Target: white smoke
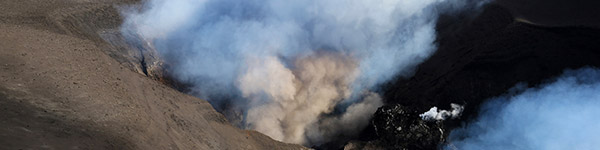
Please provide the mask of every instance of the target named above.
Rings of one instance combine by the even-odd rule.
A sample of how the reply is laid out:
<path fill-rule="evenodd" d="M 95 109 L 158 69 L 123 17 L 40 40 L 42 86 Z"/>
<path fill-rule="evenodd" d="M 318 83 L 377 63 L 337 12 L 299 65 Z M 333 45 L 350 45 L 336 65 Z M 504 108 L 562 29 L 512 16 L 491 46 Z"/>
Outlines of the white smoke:
<path fill-rule="evenodd" d="M 495 150 L 520 149 L 597 149 L 600 142 L 600 120 L 598 116 L 600 108 L 600 69 L 585 68 L 574 71 L 567 71 L 560 77 L 551 83 L 540 86 L 536 88 L 524 89 L 519 93 L 506 95 L 498 98 L 491 99 L 488 103 L 483 105 L 478 118 L 464 127 L 452 131 L 446 149 L 476 150 L 481 149 Z"/>
<path fill-rule="evenodd" d="M 433 107 L 428 111 L 424 113 L 419 115 L 423 120 L 432 121 L 438 121 L 445 120 L 449 118 L 454 119 L 460 117 L 461 114 L 464 109 L 464 106 L 452 103 L 451 105 L 451 109 L 450 111 L 446 110 L 440 110 L 439 112 L 437 107 Z"/>
<path fill-rule="evenodd" d="M 377 108 L 382 105 L 382 99 L 371 91 L 377 85 L 397 75 L 408 76 L 414 67 L 431 55 L 435 48 L 435 22 L 439 10 L 437 6 L 446 4 L 453 8 L 459 8 L 467 4 L 461 0 L 378 0 L 373 1 L 355 0 L 312 0 L 292 1 L 270 0 L 148 0 L 141 12 L 133 9 L 123 11 L 126 17 L 122 32 L 137 34 L 149 41 L 157 48 L 162 57 L 170 66 L 170 70 L 176 79 L 192 84 L 192 93 L 217 104 L 225 97 L 234 100 L 229 108 L 241 109 L 244 127 L 262 132 L 277 140 L 308 145 L 320 144 L 329 141 L 331 137 L 349 132 L 354 133 L 363 128 Z"/>

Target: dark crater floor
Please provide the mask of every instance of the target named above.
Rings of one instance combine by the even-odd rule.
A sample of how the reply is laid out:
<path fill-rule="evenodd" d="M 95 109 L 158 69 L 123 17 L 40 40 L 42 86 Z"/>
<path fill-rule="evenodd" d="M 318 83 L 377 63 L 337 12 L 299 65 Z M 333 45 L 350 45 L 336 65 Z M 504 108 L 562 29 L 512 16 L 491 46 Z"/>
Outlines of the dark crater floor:
<path fill-rule="evenodd" d="M 377 110 L 371 125 L 362 132 L 361 140 L 351 142 L 346 147 L 373 149 L 385 147 L 387 149 L 437 149 L 452 130 L 476 117 L 480 105 L 487 99 L 501 95 L 519 83 L 525 83 L 530 87 L 543 83 L 548 79 L 559 75 L 566 69 L 575 69 L 588 66 L 600 68 L 600 30 L 592 27 L 572 26 L 554 27 L 535 25 L 517 21 L 510 11 L 504 7 L 496 4 L 491 4 L 484 7 L 477 17 L 468 17 L 469 14 L 457 14 L 441 16 L 437 24 L 438 36 L 438 50 L 433 56 L 419 66 L 413 77 L 409 78 L 400 78 L 383 86 L 383 93 L 387 104 Z M 451 103 L 465 105 L 465 110 L 461 118 L 439 122 L 428 122 L 420 121 L 418 114 L 425 112 L 434 106 L 444 109 L 449 109 Z M 411 131 L 396 130 L 400 127 Z M 391 130 L 384 133 L 380 130 Z"/>

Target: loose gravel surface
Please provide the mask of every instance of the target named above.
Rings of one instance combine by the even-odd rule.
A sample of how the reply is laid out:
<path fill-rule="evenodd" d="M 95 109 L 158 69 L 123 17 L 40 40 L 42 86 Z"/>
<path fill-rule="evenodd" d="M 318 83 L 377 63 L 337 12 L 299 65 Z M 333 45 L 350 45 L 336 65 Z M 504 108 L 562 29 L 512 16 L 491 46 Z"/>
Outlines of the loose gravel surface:
<path fill-rule="evenodd" d="M 121 24 L 115 6 L 134 2 L 124 1 L 44 0 L 1 0 L 0 5 L 0 149 L 194 149 L 303 149 L 303 147 L 275 141 L 255 131 L 243 130 L 231 126 L 223 116 L 214 110 L 208 102 L 179 92 L 128 68 L 126 64 L 116 60 L 106 52 L 106 43 L 93 34 L 105 30 L 115 30 Z"/>

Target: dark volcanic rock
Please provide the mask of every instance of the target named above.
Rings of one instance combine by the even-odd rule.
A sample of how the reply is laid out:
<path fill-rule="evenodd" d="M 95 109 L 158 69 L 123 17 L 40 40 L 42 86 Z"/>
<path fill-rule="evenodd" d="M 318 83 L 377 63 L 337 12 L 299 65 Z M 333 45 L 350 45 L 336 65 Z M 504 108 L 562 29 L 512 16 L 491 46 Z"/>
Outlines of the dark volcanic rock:
<path fill-rule="evenodd" d="M 524 0 L 495 0 L 500 4 L 507 7 L 514 13 L 516 17 L 538 24 L 546 26 L 563 26 L 567 25 L 578 26 L 600 27 L 600 19 L 598 19 L 600 12 L 597 8 L 600 8 L 600 1 L 596 0 Z"/>
<path fill-rule="evenodd" d="M 443 141 L 450 131 L 464 122 L 476 116 L 480 105 L 487 99 L 503 94 L 518 83 L 527 83 L 530 87 L 542 83 L 546 80 L 561 74 L 564 69 L 575 69 L 587 66 L 600 67 L 600 30 L 595 28 L 573 27 L 541 27 L 521 22 L 515 21 L 508 11 L 500 6 L 492 5 L 486 6 L 479 16 L 471 19 L 458 15 L 449 15 L 441 17 L 437 26 L 438 34 L 438 50 L 433 56 L 419 66 L 413 77 L 406 79 L 398 79 L 384 86 L 384 98 L 387 102 L 386 106 L 380 108 L 374 117 L 373 124 L 363 135 L 374 135 L 368 132 L 376 132 L 374 139 L 362 144 L 373 147 L 380 147 L 391 146 L 391 149 L 436 149 L 438 144 Z M 430 123 L 419 121 L 418 114 L 423 113 L 435 105 L 447 110 L 450 103 L 466 104 L 461 120 L 452 120 L 441 123 Z M 395 130 L 394 127 L 402 127 L 403 130 Z M 418 126 L 413 131 L 411 126 Z M 441 134 L 443 137 L 435 137 Z"/>
<path fill-rule="evenodd" d="M 420 112 L 412 107 L 407 107 L 400 105 L 395 105 L 391 106 L 384 106 L 377 111 L 373 120 L 374 127 L 378 136 L 381 137 L 379 142 L 388 148 L 397 149 L 435 149 L 437 145 L 443 142 L 444 136 L 443 122 L 439 121 L 424 121 L 419 116 Z"/>
<path fill-rule="evenodd" d="M 388 105 L 382 107 L 377 110 L 372 121 L 372 127 L 378 139 L 366 142 L 353 141 L 346 145 L 343 149 L 400 149 L 404 150 L 421 149 L 436 149 L 437 146 L 445 142 L 446 130 L 444 126 L 444 121 L 426 121 L 421 119 L 420 114 L 423 114 L 414 106 Z"/>
<path fill-rule="evenodd" d="M 385 89 L 385 98 L 389 104 L 416 105 L 422 113 L 433 106 L 447 106 L 451 103 L 467 104 L 464 115 L 470 116 L 474 114 L 480 103 L 489 98 L 500 95 L 518 83 L 524 82 L 534 86 L 562 73 L 563 69 L 574 69 L 586 66 L 600 66 L 600 30 L 591 28 L 563 27 L 539 27 L 519 22 L 507 21 L 506 10 L 491 6 L 484 11 L 481 16 L 453 31 L 447 31 L 444 26 L 439 27 L 438 50 L 431 58 L 419 66 L 418 70 L 412 78 L 398 80 L 389 84 Z"/>

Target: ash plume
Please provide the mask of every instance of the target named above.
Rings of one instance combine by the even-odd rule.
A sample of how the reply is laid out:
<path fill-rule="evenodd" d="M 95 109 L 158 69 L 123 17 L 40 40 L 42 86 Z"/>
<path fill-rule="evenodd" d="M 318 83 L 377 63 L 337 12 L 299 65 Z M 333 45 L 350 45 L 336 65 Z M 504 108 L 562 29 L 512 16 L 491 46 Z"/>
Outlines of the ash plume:
<path fill-rule="evenodd" d="M 351 93 L 350 84 L 356 79 L 357 71 L 357 64 L 352 58 L 331 54 L 319 54 L 298 58 L 294 63 L 294 69 L 288 69 L 276 58 L 271 57 L 250 62 L 246 72 L 241 77 L 238 81 L 238 86 L 242 92 L 244 98 L 248 99 L 253 107 L 249 108 L 247 114 L 246 119 L 249 127 L 270 136 L 275 139 L 295 143 L 305 143 L 304 135 L 309 125 L 315 123 L 321 114 L 332 112 L 334 108 L 341 100 L 349 98 Z M 263 104 L 253 104 L 253 102 L 261 103 L 266 99 L 271 101 Z"/>
<path fill-rule="evenodd" d="M 482 107 L 478 118 L 465 127 L 452 131 L 447 149 L 462 149 L 466 150 L 479 149 L 501 150 L 508 149 L 597 149 L 600 141 L 600 121 L 598 117 L 600 106 L 600 70 L 593 68 L 585 68 L 577 70 L 569 70 L 551 83 L 534 88 L 524 89 L 518 94 L 511 94 L 493 99 Z"/>
<path fill-rule="evenodd" d="M 126 9 L 122 12 L 126 18 L 121 32 L 131 35 L 138 35 L 153 45 L 170 68 L 171 74 L 178 80 L 192 85 L 190 93 L 210 101 L 217 110 L 238 112 L 225 114 L 231 120 L 241 120 L 239 126 L 261 132 L 277 140 L 306 145 L 315 145 L 327 142 L 333 137 L 349 131 L 353 133 L 364 128 L 377 107 L 383 104 L 382 99 L 374 91 L 376 86 L 395 76 L 410 76 L 414 67 L 430 56 L 435 49 L 435 22 L 439 12 L 459 10 L 471 3 L 460 0 L 379 0 L 375 1 L 353 0 L 316 0 L 294 1 L 266 0 L 148 0 L 141 9 Z"/>

